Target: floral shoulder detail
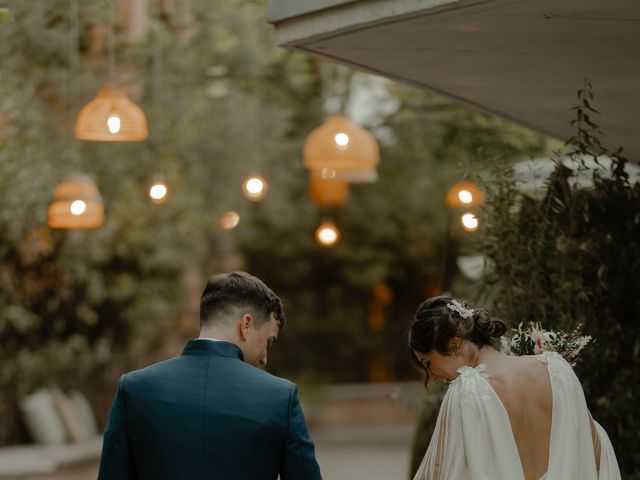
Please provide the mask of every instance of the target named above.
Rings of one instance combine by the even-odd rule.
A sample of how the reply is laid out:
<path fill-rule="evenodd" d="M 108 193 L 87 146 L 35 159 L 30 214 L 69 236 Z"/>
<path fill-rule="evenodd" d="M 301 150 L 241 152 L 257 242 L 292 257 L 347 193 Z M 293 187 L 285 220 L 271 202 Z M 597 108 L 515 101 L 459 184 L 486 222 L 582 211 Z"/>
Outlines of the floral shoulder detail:
<path fill-rule="evenodd" d="M 517 328 L 512 329 L 510 333 L 501 338 L 501 350 L 505 353 L 511 355 L 538 355 L 548 352 L 555 352 L 565 359 L 571 366 L 575 366 L 581 352 L 588 343 L 592 340 L 591 336 L 587 336 L 581 335 L 581 328 L 580 324 L 573 332 L 556 331 L 546 330 L 541 327 L 540 323 L 536 322 L 531 322 L 526 328 L 521 321 Z"/>

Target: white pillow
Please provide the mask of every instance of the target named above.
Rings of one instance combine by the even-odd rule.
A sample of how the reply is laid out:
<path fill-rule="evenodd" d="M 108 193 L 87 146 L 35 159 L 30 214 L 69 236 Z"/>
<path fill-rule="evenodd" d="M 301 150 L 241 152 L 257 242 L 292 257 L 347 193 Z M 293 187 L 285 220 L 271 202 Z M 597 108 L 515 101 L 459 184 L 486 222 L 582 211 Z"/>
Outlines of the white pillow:
<path fill-rule="evenodd" d="M 35 392 L 20 399 L 20 406 L 26 425 L 31 436 L 36 443 L 47 444 L 63 444 L 67 439 L 67 432 L 63 422 L 55 406 L 51 392 L 44 388 Z"/>

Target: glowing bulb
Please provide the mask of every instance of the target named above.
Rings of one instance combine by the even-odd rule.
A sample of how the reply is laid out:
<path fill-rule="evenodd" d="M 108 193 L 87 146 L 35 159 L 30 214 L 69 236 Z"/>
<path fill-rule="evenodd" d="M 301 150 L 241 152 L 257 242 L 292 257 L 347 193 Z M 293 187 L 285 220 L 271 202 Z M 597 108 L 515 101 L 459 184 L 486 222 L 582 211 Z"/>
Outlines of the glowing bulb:
<path fill-rule="evenodd" d="M 81 200 L 76 200 L 71 203 L 70 210 L 73 216 L 79 216 L 86 212 L 87 206 L 85 202 Z"/>
<path fill-rule="evenodd" d="M 345 133 L 341 132 L 337 134 L 336 134 L 334 138 L 335 142 L 339 149 L 343 150 L 347 148 L 348 145 L 350 140 L 348 135 Z"/>
<path fill-rule="evenodd" d="M 474 231 L 479 227 L 479 222 L 475 214 L 467 213 L 461 216 L 461 221 L 464 229 L 470 232 Z"/>
<path fill-rule="evenodd" d="M 332 169 L 333 168 L 323 167 L 321 171 L 321 178 L 326 180 L 333 179 L 335 178 L 337 173 L 336 170 Z"/>
<path fill-rule="evenodd" d="M 267 192 L 267 185 L 266 180 L 260 177 L 255 176 L 249 178 L 244 182 L 243 186 L 243 190 L 245 197 L 252 201 L 258 201 L 265 197 Z"/>
<path fill-rule="evenodd" d="M 150 197 L 154 203 L 159 203 L 163 202 L 166 198 L 168 191 L 167 186 L 162 183 L 158 182 L 151 186 L 149 193 Z"/>
<path fill-rule="evenodd" d="M 235 228 L 239 224 L 240 216 L 234 211 L 229 211 L 224 213 L 220 219 L 219 223 L 221 227 L 226 230 L 230 230 Z"/>
<path fill-rule="evenodd" d="M 340 237 L 340 232 L 334 224 L 330 223 L 324 223 L 319 226 L 315 233 L 317 241 L 322 245 L 328 247 L 332 246 L 336 244 Z"/>
<path fill-rule="evenodd" d="M 120 131 L 121 127 L 121 122 L 120 118 L 117 114 L 113 113 L 108 117 L 107 122 L 108 128 L 110 133 L 112 134 L 116 134 Z"/>
<path fill-rule="evenodd" d="M 472 203 L 473 199 L 473 195 L 472 194 L 469 190 L 463 189 L 458 192 L 458 198 L 462 204 L 468 204 Z"/>

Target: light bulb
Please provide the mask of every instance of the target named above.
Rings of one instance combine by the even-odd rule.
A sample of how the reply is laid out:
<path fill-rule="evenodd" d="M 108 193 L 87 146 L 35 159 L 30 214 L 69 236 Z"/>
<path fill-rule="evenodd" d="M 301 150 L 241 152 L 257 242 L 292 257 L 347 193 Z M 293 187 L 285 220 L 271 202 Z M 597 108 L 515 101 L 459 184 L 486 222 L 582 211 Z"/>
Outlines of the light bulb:
<path fill-rule="evenodd" d="M 335 135 L 334 139 L 336 144 L 338 148 L 342 150 L 346 149 L 349 143 L 350 139 L 348 135 L 346 133 L 340 132 Z"/>
<path fill-rule="evenodd" d="M 316 238 L 319 243 L 324 246 L 330 247 L 336 244 L 340 237 L 340 232 L 334 224 L 330 223 L 324 223 L 320 225 L 316 231 Z"/>
<path fill-rule="evenodd" d="M 475 215 L 470 213 L 462 214 L 461 221 L 464 229 L 470 232 L 477 230 L 479 223 L 478 219 Z"/>
<path fill-rule="evenodd" d="M 333 179 L 336 177 L 337 173 L 335 169 L 324 167 L 321 171 L 321 178 L 327 180 Z"/>
<path fill-rule="evenodd" d="M 243 185 L 243 192 L 246 198 L 252 201 L 258 201 L 265 197 L 268 189 L 266 180 L 257 176 L 253 176 L 246 179 Z"/>
<path fill-rule="evenodd" d="M 87 206 L 85 202 L 81 200 L 76 200 L 71 203 L 70 210 L 73 216 L 79 216 L 86 212 Z"/>
<path fill-rule="evenodd" d="M 158 182 L 151 186 L 149 191 L 149 195 L 154 203 L 159 203 L 163 202 L 166 198 L 168 190 L 166 185 L 162 183 Z"/>
<path fill-rule="evenodd" d="M 107 121 L 107 125 L 110 133 L 112 134 L 116 134 L 120 131 L 121 127 L 121 122 L 120 118 L 117 114 L 113 113 L 108 117 Z"/>
<path fill-rule="evenodd" d="M 472 203 L 473 199 L 473 195 L 472 194 L 469 190 L 463 189 L 458 192 L 458 198 L 462 204 L 468 204 Z"/>
<path fill-rule="evenodd" d="M 226 230 L 230 230 L 235 228 L 239 224 L 240 218 L 239 214 L 234 211 L 229 211 L 224 213 L 220 219 L 219 223 L 221 227 Z"/>

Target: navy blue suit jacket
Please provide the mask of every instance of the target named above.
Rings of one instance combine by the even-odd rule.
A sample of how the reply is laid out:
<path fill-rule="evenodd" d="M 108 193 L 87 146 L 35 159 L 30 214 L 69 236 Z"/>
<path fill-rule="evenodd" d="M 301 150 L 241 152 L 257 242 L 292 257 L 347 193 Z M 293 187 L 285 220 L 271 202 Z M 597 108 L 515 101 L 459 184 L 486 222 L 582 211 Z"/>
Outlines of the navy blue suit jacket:
<path fill-rule="evenodd" d="M 201 479 L 240 480 L 276 480 L 279 474 L 282 480 L 311 480 L 322 479 L 299 402 L 295 384 L 267 373 L 243 362 L 240 348 L 230 343 L 205 340 L 191 340 L 180 356 L 122 376 L 105 432 L 98 480 L 138 479 L 161 480 Z"/>

